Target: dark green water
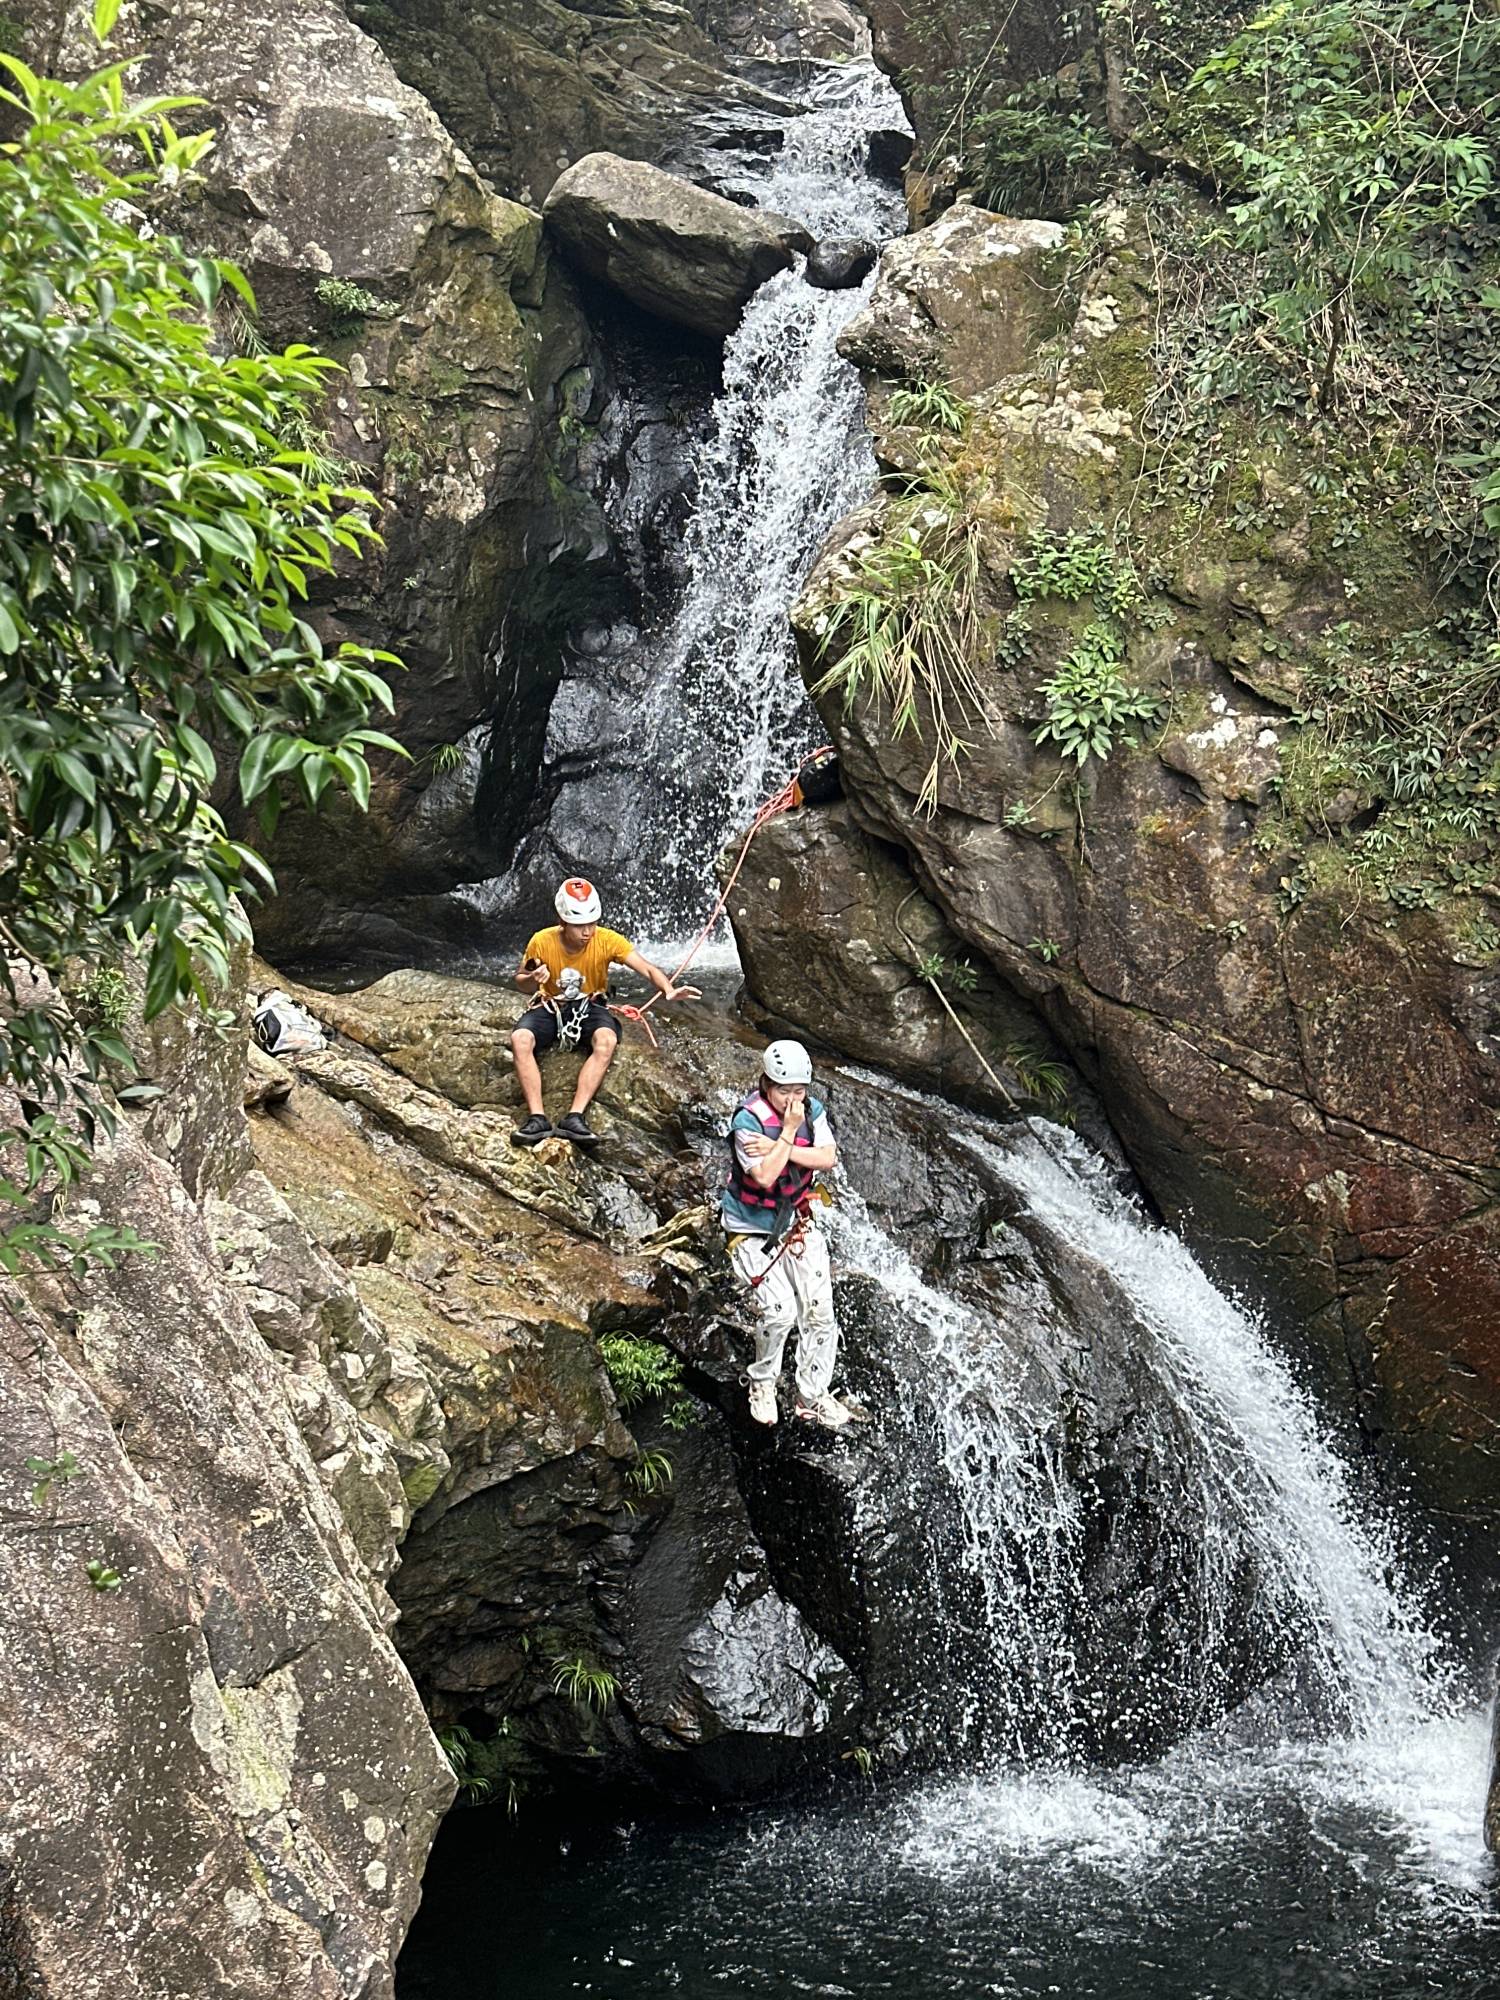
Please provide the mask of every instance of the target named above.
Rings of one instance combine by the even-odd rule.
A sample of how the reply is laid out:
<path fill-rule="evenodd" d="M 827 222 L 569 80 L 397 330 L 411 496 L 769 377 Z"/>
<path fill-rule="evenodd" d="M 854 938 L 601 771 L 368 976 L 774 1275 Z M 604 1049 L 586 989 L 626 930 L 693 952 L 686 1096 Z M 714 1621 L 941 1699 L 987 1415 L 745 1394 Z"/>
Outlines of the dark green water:
<path fill-rule="evenodd" d="M 458 1813 L 445 1830 L 398 1977 L 398 2000 L 643 2000 L 664 1994 L 711 2000 L 786 1994 L 910 2000 L 1284 2000 L 1411 2000 L 1431 1994 L 1500 2000 L 1500 1891 L 1477 1834 L 1486 1741 L 1484 1717 L 1434 1724 L 1401 1746 L 1185 1750 L 1150 1770 L 852 1788 L 827 1803 L 563 1830 L 504 1826 L 496 1813 Z"/>

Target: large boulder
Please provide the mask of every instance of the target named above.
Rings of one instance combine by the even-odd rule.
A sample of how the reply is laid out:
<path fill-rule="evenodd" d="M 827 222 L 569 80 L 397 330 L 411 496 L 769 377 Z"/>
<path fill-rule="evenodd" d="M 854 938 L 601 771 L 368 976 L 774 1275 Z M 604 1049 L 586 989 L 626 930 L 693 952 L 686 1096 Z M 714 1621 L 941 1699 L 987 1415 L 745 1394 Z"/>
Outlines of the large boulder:
<path fill-rule="evenodd" d="M 723 338 L 736 328 L 747 300 L 761 284 L 791 263 L 796 252 L 811 249 L 811 237 L 796 223 L 765 211 L 749 210 L 656 167 L 596 152 L 576 162 L 556 181 L 543 207 L 547 223 L 583 270 L 614 285 L 639 307 L 702 333 Z"/>
<path fill-rule="evenodd" d="M 932 903 L 914 883 L 901 850 L 864 832 L 841 801 L 779 816 L 761 830 L 746 857 L 728 908 L 753 1005 L 763 1010 L 768 1027 L 797 1034 L 859 1062 L 881 1067 L 923 1089 L 1003 1111 L 1032 1096 L 1061 1099 L 1078 1085 L 1037 1014 L 953 933 Z"/>
<path fill-rule="evenodd" d="M 22 1991 L 99 1999 L 190 1992 L 219 2000 L 368 2000 L 391 1993 L 391 1965 L 415 1906 L 429 1842 L 454 1787 L 411 1683 L 384 1630 L 391 1608 L 308 1451 L 277 1360 L 217 1256 L 208 1218 L 128 1119 L 98 1155 L 77 1219 L 133 1226 L 157 1248 L 110 1271 L 30 1276 L 0 1306 L 0 1439 L 12 1483 L 12 1521 L 0 1544 L 3 1565 L 0 1838 L 9 1907 L 25 1941 L 4 1968 Z"/>
<path fill-rule="evenodd" d="M 851 289 L 860 285 L 874 267 L 879 254 L 878 245 L 864 238 L 835 237 L 819 240 L 809 257 L 806 272 L 808 282 L 819 289 L 834 290 Z"/>
<path fill-rule="evenodd" d="M 1061 247 L 1065 231 L 1056 223 L 1003 217 L 960 203 L 926 229 L 894 241 L 885 248 L 875 289 L 866 307 L 851 320 L 839 337 L 839 352 L 865 370 L 912 380 L 939 379 L 964 397 L 1025 366 L 1036 344 L 1055 317 L 1054 297 L 1045 283 L 1047 260 Z"/>
<path fill-rule="evenodd" d="M 1216 1263 L 1294 1317 L 1379 1449 L 1399 1448 L 1445 1504 L 1487 1512 L 1500 1505 L 1490 1441 L 1500 1413 L 1500 1213 L 1495 1162 L 1500 1126 L 1500 972 L 1474 901 L 1370 893 L 1350 871 L 1349 825 L 1368 826 L 1373 802 L 1318 784 L 1299 660 L 1337 632 L 1375 648 L 1428 619 L 1431 584 L 1398 516 L 1374 518 L 1351 553 L 1285 447 L 1245 439 L 1248 512 L 1234 519 L 1139 502 L 1140 447 L 1157 302 L 1150 252 L 1123 211 L 1102 218 L 1107 246 L 1058 326 L 1055 290 L 1038 290 L 1036 258 L 1053 256 L 1046 233 L 961 207 L 888 255 L 868 317 L 850 330 L 849 350 L 885 376 L 872 386 L 880 456 L 907 480 L 933 467 L 963 495 L 979 617 L 1006 640 L 982 674 L 982 711 L 958 704 L 967 751 L 941 771 L 935 812 L 919 806 L 933 741 L 893 734 L 876 704 L 822 700 L 857 819 L 907 851 L 943 918 L 971 951 L 1035 1006 L 1098 1088 L 1134 1164 L 1163 1208 Z M 1031 592 L 1018 627 L 1012 571 L 1039 531 L 1106 549 L 1127 516 L 1147 601 L 1121 619 L 1124 680 L 1162 698 L 1160 741 L 1124 742 L 1075 769 L 1036 736 L 1048 713 L 1042 685 L 1078 642 L 1090 605 Z M 908 509 L 885 493 L 830 542 L 795 615 L 810 681 L 838 657 L 826 611 Z M 885 422 L 889 381 L 919 369 L 944 378 L 968 398 L 963 435 L 949 440 Z"/>

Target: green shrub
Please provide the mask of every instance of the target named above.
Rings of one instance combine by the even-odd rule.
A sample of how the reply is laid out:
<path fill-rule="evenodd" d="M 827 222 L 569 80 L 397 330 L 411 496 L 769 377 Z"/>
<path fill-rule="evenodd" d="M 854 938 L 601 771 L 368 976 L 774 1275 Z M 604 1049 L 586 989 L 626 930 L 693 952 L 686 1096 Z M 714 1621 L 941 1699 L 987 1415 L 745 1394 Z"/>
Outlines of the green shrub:
<path fill-rule="evenodd" d="M 331 277 L 319 281 L 315 288 L 315 296 L 324 313 L 331 331 L 336 338 L 346 338 L 358 333 L 367 318 L 384 318 L 396 316 L 401 309 L 398 303 L 380 298 L 350 280 Z"/>
<path fill-rule="evenodd" d="M 618 1691 L 618 1680 L 610 1671 L 591 1662 L 582 1656 L 553 1660 L 552 1685 L 555 1692 L 599 1714 L 606 1712 Z"/>
<path fill-rule="evenodd" d="M 943 382 L 935 379 L 924 379 L 900 386 L 892 392 L 887 408 L 888 421 L 897 426 L 914 425 L 926 430 L 961 434 L 965 428 L 970 414 L 969 405 Z"/>
<path fill-rule="evenodd" d="M 969 730 L 993 728 L 980 674 L 992 650 L 991 627 L 982 603 L 982 551 L 979 519 L 958 485 L 935 478 L 926 488 L 895 504 L 884 536 L 857 556 L 836 597 L 816 616 L 814 628 L 819 656 L 830 661 L 812 693 L 837 692 L 847 709 L 864 700 L 889 710 L 893 736 L 930 734 L 932 752 L 919 789 L 918 810 L 935 812 L 941 768 L 956 766 L 970 748 Z"/>
<path fill-rule="evenodd" d="M 684 1389 L 681 1360 L 659 1342 L 623 1334 L 604 1335 L 599 1342 L 599 1350 L 622 1412 L 628 1412 L 651 1400 L 682 1396 Z"/>
<path fill-rule="evenodd" d="M 180 189 L 212 143 L 211 135 L 179 136 L 169 119 L 182 100 L 126 101 L 121 66 L 74 84 L 41 80 L 13 57 L 0 56 L 18 137 L 0 152 L 0 928 L 0 989 L 12 1008 L 0 1029 L 0 1078 L 19 1093 L 23 1122 L 0 1135 L 0 1197 L 21 1204 L 45 1181 L 65 1195 L 108 1112 L 97 1089 L 108 1063 L 130 1064 L 115 1027 L 76 1021 L 56 1000 L 19 989 L 13 965 L 30 960 L 57 981 L 66 963 L 116 964 L 126 949 L 143 950 L 145 1018 L 193 1000 L 213 1014 L 244 920 L 233 901 L 271 882 L 260 855 L 229 835 L 212 801 L 221 746 L 237 757 L 239 796 L 270 818 L 291 785 L 312 805 L 334 784 L 367 803 L 370 747 L 399 748 L 365 725 L 372 705 L 392 706 L 376 666 L 393 656 L 349 645 L 330 655 L 299 610 L 311 578 L 372 541 L 368 493 L 319 481 L 306 456 L 283 448 L 284 428 L 322 394 L 332 364 L 304 348 L 250 356 L 216 352 L 211 312 L 226 289 L 253 303 L 240 271 L 131 221 Z M 0 1240 L 0 1265 L 13 1270 L 22 1254 L 53 1262 L 141 1247 L 132 1233 L 97 1229 L 73 1237 L 53 1220 L 23 1223 Z M 102 0 L 96 30 L 107 33 L 114 0 Z"/>
<path fill-rule="evenodd" d="M 1091 755 L 1107 759 L 1117 739 L 1133 745 L 1138 739 L 1132 730 L 1156 720 L 1163 706 L 1158 698 L 1128 684 L 1119 671 L 1125 652 L 1125 639 L 1116 626 L 1096 621 L 1088 626 L 1041 687 L 1047 706 L 1046 718 L 1033 734 L 1037 744 L 1056 743 L 1060 754 L 1082 763 Z"/>

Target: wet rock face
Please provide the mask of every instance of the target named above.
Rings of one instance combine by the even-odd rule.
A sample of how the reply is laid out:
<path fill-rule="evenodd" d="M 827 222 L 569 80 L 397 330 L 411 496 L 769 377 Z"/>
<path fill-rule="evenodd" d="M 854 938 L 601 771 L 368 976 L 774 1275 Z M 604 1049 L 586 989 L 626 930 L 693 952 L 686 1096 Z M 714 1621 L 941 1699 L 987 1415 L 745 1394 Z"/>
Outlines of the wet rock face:
<path fill-rule="evenodd" d="M 828 238 L 817 243 L 808 257 L 806 276 L 809 283 L 821 289 L 834 290 L 854 288 L 861 284 L 874 266 L 879 253 L 877 246 L 859 238 Z"/>
<path fill-rule="evenodd" d="M 601 1333 L 659 1336 L 673 1296 L 702 1282 L 691 1229 L 655 1239 L 661 1220 L 703 1198 L 702 1171 L 683 1147 L 682 1117 L 721 1066 L 734 1077 L 750 1065 L 735 1043 L 668 1032 L 675 1054 L 628 1042 L 610 1073 L 595 1118 L 607 1148 L 589 1161 L 560 1141 L 530 1152 L 510 1145 L 517 1095 L 505 1040 L 523 999 L 476 983 L 406 971 L 344 997 L 299 991 L 337 1036 L 329 1050 L 298 1059 L 294 1090 L 251 1122 L 262 1170 L 331 1255 L 397 1371 L 373 1369 L 360 1385 L 367 1417 L 388 1438 L 400 1476 L 399 1647 L 441 1726 L 461 1722 L 489 1747 L 499 1786 L 627 1784 L 685 1796 L 745 1796 L 784 1781 L 838 1737 L 858 1693 L 847 1669 L 773 1583 L 715 1419 L 683 1396 L 689 1429 L 674 1430 L 652 1402 L 623 1422 L 597 1343 Z M 574 1662 L 609 1675 L 613 1691 L 595 1706 L 558 1677 Z M 548 1093 L 565 1091 L 577 1059 L 552 1058 L 544 1071 Z M 644 1451 L 662 1453 L 670 1469 L 641 1483 Z"/>
<path fill-rule="evenodd" d="M 1297 649 L 1351 614 L 1337 552 L 1315 547 L 1305 495 L 1285 465 L 1256 476 L 1270 527 L 1256 547 L 1155 521 L 1161 585 L 1148 620 L 1129 624 L 1125 676 L 1148 691 L 1172 691 L 1172 719 L 1156 741 L 1084 765 L 1077 811 L 1064 804 L 1056 753 L 1034 741 L 1047 709 L 1039 685 L 1077 637 L 1076 607 L 1035 601 L 1028 646 L 987 675 L 988 716 L 971 718 L 969 754 L 943 775 L 935 814 L 916 809 L 928 749 L 890 734 L 873 710 L 824 704 L 859 824 L 905 848 L 942 918 L 979 960 L 1034 1006 L 1099 1091 L 1135 1165 L 1160 1205 L 1219 1272 L 1254 1286 L 1295 1319 L 1379 1446 L 1403 1453 L 1444 1503 L 1489 1514 L 1500 1502 L 1488 1441 L 1500 1411 L 1500 1236 L 1495 1219 L 1500 973 L 1465 950 L 1453 917 L 1353 896 L 1330 864 L 1301 874 L 1276 831 L 1296 743 Z M 882 460 L 905 473 L 934 448 L 984 484 L 978 532 L 983 605 L 999 619 L 1015 604 L 1009 567 L 1044 505 L 1052 532 L 1103 536 L 1130 501 L 1154 296 L 1127 216 L 1114 218 L 1115 246 L 1061 329 L 1034 227 L 960 208 L 888 252 L 869 311 L 845 339 L 868 370 Z M 883 418 L 890 384 L 927 368 L 963 391 L 971 410 L 962 444 L 925 442 Z M 810 680 L 827 668 L 820 611 L 889 516 L 884 496 L 830 543 L 796 616 Z M 1394 561 L 1379 616 L 1406 619 L 1415 580 Z M 1328 835 L 1360 807 L 1334 800 Z"/>
<path fill-rule="evenodd" d="M 839 1381 L 873 1412 L 874 1424 L 834 1438 L 790 1422 L 769 1433 L 749 1423 L 737 1369 L 739 1339 L 705 1321 L 675 1327 L 729 1421 L 747 1510 L 779 1585 L 858 1674 L 865 1693 L 855 1740 L 895 1757 L 937 1762 L 960 1751 L 1125 1757 L 1146 1754 L 1226 1712 L 1284 1662 L 1281 1641 L 1250 1613 L 1259 1579 L 1248 1556 L 1209 1606 L 1201 1567 L 1205 1533 L 1202 1444 L 1180 1420 L 1172 1390 L 1149 1363 L 1152 1342 L 1082 1246 L 1062 1244 L 1026 1215 L 996 1162 L 952 1133 L 952 1117 L 839 1072 L 824 1077 L 849 1182 L 889 1236 L 884 1250 L 864 1229 L 833 1224 L 842 1348 Z M 921 1319 L 877 1261 L 894 1249 L 970 1315 L 952 1339 Z M 996 1501 L 996 1487 L 1037 1497 L 1035 1508 Z M 1064 1698 L 1050 1650 L 1068 1660 Z"/>
<path fill-rule="evenodd" d="M 838 24 L 822 29 L 809 17 L 842 10 L 795 0 L 754 0 L 732 6 L 624 8 L 606 0 L 483 0 L 476 6 L 453 0 L 396 0 L 389 6 L 355 1 L 350 13 L 383 47 L 404 81 L 423 94 L 490 183 L 515 199 L 540 207 L 561 171 L 588 153 L 602 150 L 709 179 L 715 139 L 730 133 L 748 141 L 787 108 L 778 93 L 740 73 L 736 54 L 769 54 L 771 42 L 808 35 L 818 44 L 808 53 L 832 53 Z"/>
<path fill-rule="evenodd" d="M 475 797 L 485 786 L 528 792 L 562 658 L 558 621 L 535 603 L 538 577 L 579 596 L 604 544 L 578 485 L 576 427 L 592 417 L 594 346 L 566 274 L 549 272 L 539 216 L 486 184 L 434 112 L 333 0 L 228 0 L 225 5 L 167 14 L 127 7 L 111 51 L 137 60 L 136 88 L 201 97 L 218 135 L 201 191 L 177 219 L 188 241 L 237 258 L 252 279 L 260 309 L 251 334 L 273 346 L 310 341 L 342 364 L 323 409 L 312 412 L 314 443 L 377 494 L 383 544 L 318 587 L 312 618 L 330 643 L 350 636 L 400 654 L 408 670 L 390 677 L 397 706 L 391 728 L 412 754 L 409 761 L 377 756 L 369 815 L 333 800 L 316 821 L 288 812 L 274 842 L 280 894 L 258 913 L 261 944 L 290 959 L 414 950 L 413 939 L 463 931 L 465 910 L 444 900 L 455 885 L 498 873 L 506 830 L 476 820 Z M 29 0 L 39 59 L 77 68 L 96 60 L 82 7 Z M 497 631 L 517 638 L 508 673 L 491 667 Z M 226 311 L 225 341 L 245 340 L 248 331 Z"/>
<path fill-rule="evenodd" d="M 595 152 L 570 167 L 554 185 L 543 208 L 548 225 L 583 270 L 610 283 L 641 308 L 705 334 L 723 336 L 733 331 L 751 294 L 767 279 L 791 264 L 796 251 L 811 248 L 811 240 L 798 224 L 764 211 L 750 211 L 655 167 Z"/>
<path fill-rule="evenodd" d="M 1018 1057 L 1054 1061 L 1059 1053 L 1039 1018 L 958 939 L 913 881 L 902 851 L 861 831 L 844 801 L 778 816 L 758 834 L 739 877 L 729 910 L 748 987 L 771 1029 L 802 1035 L 857 1062 L 881 1067 L 922 1089 L 1003 1111 L 1027 1094 L 1013 1067 Z M 932 965 L 957 1022 L 919 969 Z"/>

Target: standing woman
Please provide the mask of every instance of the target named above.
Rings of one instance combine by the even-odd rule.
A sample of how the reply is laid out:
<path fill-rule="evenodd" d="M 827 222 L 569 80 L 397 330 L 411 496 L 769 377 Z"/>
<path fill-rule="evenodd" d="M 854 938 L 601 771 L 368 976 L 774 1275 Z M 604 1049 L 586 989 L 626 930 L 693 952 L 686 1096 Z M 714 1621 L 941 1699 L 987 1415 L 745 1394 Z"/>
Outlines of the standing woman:
<path fill-rule="evenodd" d="M 720 1202 L 732 1266 L 754 1299 L 758 1316 L 755 1357 L 748 1369 L 750 1415 L 758 1424 L 773 1425 L 778 1421 L 777 1387 L 787 1335 L 797 1327 L 795 1416 L 838 1430 L 852 1421 L 852 1412 L 830 1394 L 839 1340 L 827 1243 L 812 1217 L 814 1176 L 836 1165 L 837 1152 L 823 1103 L 810 1093 L 812 1066 L 807 1049 L 795 1040 L 777 1040 L 764 1051 L 761 1080 L 736 1111 L 730 1127 L 730 1174 Z"/>

